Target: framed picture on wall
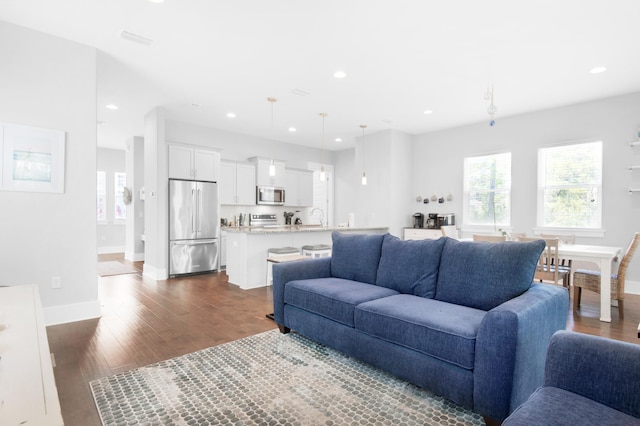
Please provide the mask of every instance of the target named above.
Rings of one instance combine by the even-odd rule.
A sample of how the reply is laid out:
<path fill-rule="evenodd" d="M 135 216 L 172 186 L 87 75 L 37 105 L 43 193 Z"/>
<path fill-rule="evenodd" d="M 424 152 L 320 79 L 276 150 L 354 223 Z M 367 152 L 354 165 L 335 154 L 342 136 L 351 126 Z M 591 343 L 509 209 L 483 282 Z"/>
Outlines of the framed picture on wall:
<path fill-rule="evenodd" d="M 65 157 L 65 132 L 61 131 L 7 123 L 2 123 L 2 154 L 0 155 L 2 171 L 1 188 L 5 190 L 42 192 L 64 193 Z"/>

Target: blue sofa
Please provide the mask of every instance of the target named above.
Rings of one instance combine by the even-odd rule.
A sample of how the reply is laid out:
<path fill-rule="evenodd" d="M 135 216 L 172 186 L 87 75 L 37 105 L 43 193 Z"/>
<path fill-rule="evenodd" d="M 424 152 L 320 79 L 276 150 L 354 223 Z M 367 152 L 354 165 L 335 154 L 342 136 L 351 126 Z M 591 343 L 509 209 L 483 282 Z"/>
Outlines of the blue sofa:
<path fill-rule="evenodd" d="M 542 383 L 547 344 L 555 331 L 565 328 L 568 305 L 568 294 L 565 288 L 543 284 L 532 284 L 535 266 L 544 245 L 544 241 L 497 243 L 463 242 L 447 238 L 437 240 L 403 241 L 391 235 L 356 235 L 333 232 L 332 257 L 277 264 L 273 268 L 274 319 L 283 333 L 293 330 L 313 340 L 380 368 L 485 416 L 487 422 L 502 421 Z"/>
<path fill-rule="evenodd" d="M 504 422 L 503 426 L 556 425 L 574 426 L 640 425 L 640 346 L 629 343 L 567 331 L 559 331 L 553 336 L 548 349 L 544 378 L 544 385 L 533 393 L 527 401 L 513 412 Z"/>

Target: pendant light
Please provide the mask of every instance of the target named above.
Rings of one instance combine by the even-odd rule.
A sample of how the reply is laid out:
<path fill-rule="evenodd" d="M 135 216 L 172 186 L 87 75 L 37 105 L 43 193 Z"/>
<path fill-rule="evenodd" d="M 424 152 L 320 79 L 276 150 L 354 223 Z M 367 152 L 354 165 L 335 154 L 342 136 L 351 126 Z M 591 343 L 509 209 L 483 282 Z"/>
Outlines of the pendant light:
<path fill-rule="evenodd" d="M 362 128 L 362 177 L 361 182 L 363 186 L 367 185 L 367 179 L 365 171 L 365 131 L 366 125 L 360 125 L 360 128 Z"/>
<path fill-rule="evenodd" d="M 274 103 L 277 102 L 277 98 L 270 97 L 266 99 L 271 105 L 271 138 L 272 148 L 273 150 L 274 140 L 274 112 L 273 114 L 274 107 Z M 274 163 L 274 159 L 272 158 L 270 163 L 269 170 L 269 176 L 275 176 L 276 174 L 276 168 Z"/>
<path fill-rule="evenodd" d="M 321 182 L 326 180 L 326 175 L 324 167 L 325 157 L 324 141 L 325 137 L 325 118 L 326 118 L 328 114 L 326 113 L 322 113 L 318 114 L 322 117 L 322 162 L 320 174 L 320 178 Z"/>

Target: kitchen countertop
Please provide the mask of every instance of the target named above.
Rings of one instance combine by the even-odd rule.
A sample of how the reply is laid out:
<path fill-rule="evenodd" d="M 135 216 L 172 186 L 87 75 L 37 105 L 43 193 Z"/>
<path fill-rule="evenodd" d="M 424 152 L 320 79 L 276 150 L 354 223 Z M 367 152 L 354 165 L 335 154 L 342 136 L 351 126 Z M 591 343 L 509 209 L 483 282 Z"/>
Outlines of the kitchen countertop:
<path fill-rule="evenodd" d="M 232 226 L 221 227 L 221 230 L 233 233 L 262 234 L 285 233 L 312 232 L 319 232 L 342 231 L 350 232 L 357 231 L 373 231 L 388 230 L 388 227 L 341 227 L 335 226 L 327 227 L 323 227 L 319 225 L 269 225 L 265 226 L 254 226 L 230 227 Z"/>

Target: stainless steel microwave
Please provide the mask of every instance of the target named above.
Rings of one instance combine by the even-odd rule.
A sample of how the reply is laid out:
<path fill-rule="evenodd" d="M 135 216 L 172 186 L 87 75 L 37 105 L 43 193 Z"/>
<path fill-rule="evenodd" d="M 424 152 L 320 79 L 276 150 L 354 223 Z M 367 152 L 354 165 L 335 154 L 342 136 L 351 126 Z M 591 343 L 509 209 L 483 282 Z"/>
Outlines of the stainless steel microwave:
<path fill-rule="evenodd" d="M 285 189 L 280 187 L 266 186 L 256 186 L 256 204 L 261 205 L 285 205 Z"/>

